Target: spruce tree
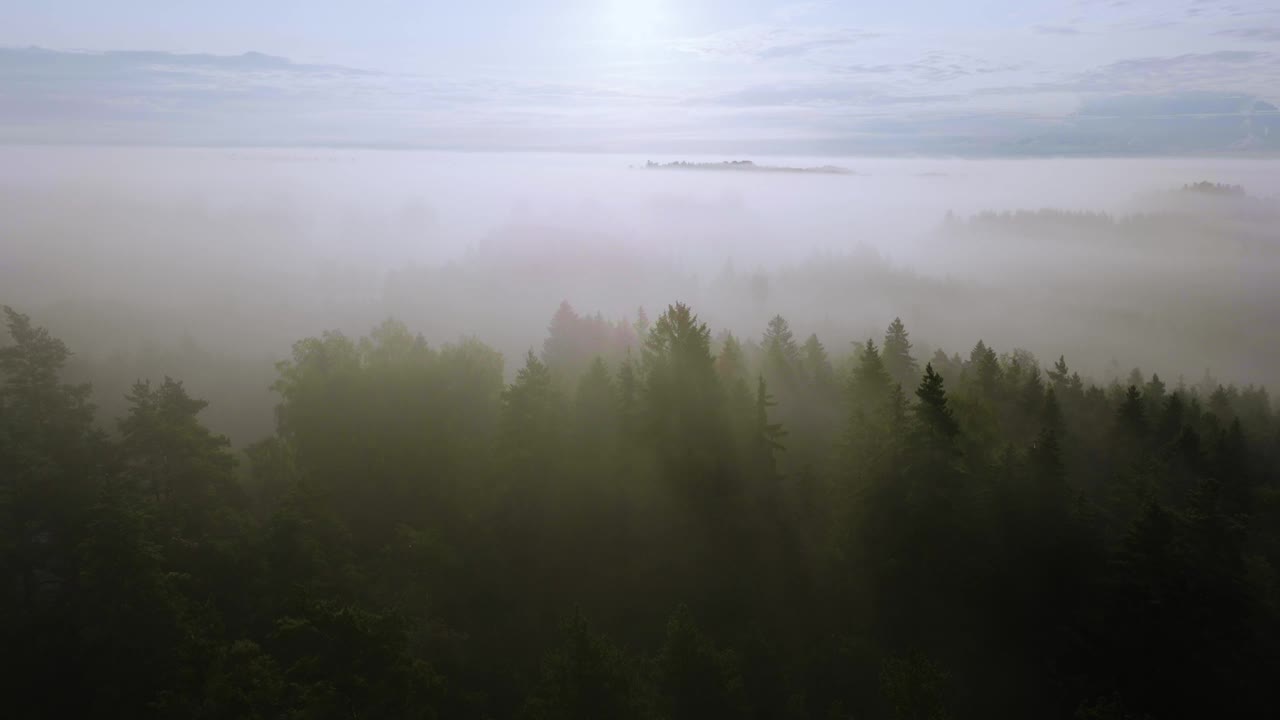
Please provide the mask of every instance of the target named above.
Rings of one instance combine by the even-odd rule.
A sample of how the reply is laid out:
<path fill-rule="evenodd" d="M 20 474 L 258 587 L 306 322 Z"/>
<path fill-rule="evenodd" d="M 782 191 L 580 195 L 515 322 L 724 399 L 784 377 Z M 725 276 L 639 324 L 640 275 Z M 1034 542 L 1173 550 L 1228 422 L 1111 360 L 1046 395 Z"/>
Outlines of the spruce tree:
<path fill-rule="evenodd" d="M 919 374 L 919 369 L 917 361 L 911 354 L 912 345 L 909 340 L 908 334 L 900 318 L 895 317 L 887 329 L 884 337 L 882 356 L 886 370 L 893 381 L 908 386 L 915 381 Z"/>
<path fill-rule="evenodd" d="M 926 365 L 926 369 L 920 384 L 915 393 L 918 400 L 915 410 L 915 416 L 918 427 L 932 437 L 950 441 L 959 434 L 959 427 L 948 404 L 942 377 L 935 372 L 931 363 Z"/>

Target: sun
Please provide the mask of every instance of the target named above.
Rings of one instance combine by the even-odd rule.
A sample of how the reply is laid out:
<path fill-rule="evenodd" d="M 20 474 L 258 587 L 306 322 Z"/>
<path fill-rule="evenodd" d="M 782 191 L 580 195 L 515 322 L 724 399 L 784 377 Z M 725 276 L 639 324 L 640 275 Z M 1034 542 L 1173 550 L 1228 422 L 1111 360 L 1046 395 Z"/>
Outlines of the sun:
<path fill-rule="evenodd" d="M 672 3 L 668 0 L 604 0 L 601 4 L 601 21 L 603 33 L 614 42 L 639 43 L 652 40 L 658 36 L 671 19 Z"/>

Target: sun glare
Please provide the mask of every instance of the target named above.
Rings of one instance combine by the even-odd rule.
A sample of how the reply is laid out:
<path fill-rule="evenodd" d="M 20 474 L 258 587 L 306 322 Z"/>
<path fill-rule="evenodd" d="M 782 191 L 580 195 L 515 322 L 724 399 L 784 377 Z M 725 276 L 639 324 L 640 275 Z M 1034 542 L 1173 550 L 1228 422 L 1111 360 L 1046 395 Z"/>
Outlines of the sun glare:
<path fill-rule="evenodd" d="M 672 4 L 666 0 L 606 0 L 602 5 L 602 14 L 601 21 L 606 35 L 614 42 L 634 43 L 648 41 L 654 39 L 670 21 Z"/>

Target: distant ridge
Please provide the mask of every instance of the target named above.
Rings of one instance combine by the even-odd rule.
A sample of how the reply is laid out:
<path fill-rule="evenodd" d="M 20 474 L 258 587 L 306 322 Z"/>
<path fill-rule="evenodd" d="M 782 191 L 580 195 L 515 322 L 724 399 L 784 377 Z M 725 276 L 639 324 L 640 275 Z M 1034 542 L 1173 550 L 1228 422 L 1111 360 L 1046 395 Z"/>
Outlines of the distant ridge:
<path fill-rule="evenodd" d="M 849 175 L 854 174 L 850 169 L 831 165 L 807 168 L 758 165 L 748 160 L 739 160 L 735 161 L 709 162 L 698 162 L 676 161 L 668 163 L 655 163 L 649 160 L 642 169 L 677 170 L 729 171 L 742 172 L 800 173 L 817 174 Z"/>

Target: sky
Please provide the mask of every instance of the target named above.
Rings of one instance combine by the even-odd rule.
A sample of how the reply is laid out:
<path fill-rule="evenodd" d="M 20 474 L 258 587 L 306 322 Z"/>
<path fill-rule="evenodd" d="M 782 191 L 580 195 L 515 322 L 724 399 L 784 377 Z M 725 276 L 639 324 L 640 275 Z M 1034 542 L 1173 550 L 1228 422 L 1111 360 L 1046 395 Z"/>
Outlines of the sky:
<path fill-rule="evenodd" d="M 758 0 L 605 0 L 424 2 L 368 0 L 359 3 L 227 0 L 208 2 L 133 0 L 0 0 L 0 141 L 214 144 L 312 144 L 413 146 L 476 149 L 561 149 L 633 151 L 915 152 L 1113 150 L 1275 150 L 1280 141 L 1254 101 L 1280 102 L 1280 3 L 1276 0 L 1026 0 L 786 2 Z"/>

